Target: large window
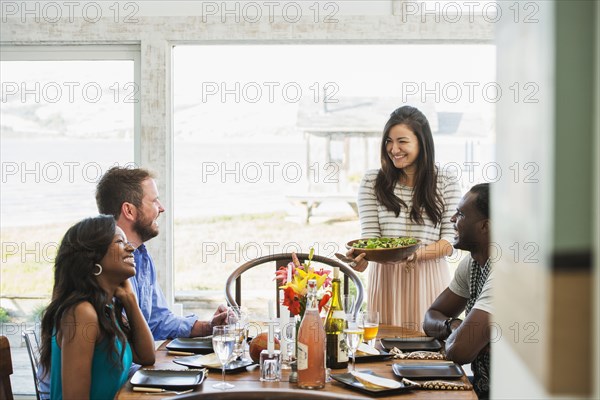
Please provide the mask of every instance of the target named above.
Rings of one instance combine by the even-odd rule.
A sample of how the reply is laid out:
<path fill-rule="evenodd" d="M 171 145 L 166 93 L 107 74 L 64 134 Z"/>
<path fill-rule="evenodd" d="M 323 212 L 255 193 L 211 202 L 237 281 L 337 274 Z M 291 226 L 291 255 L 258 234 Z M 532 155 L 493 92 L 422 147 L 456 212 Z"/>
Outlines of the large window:
<path fill-rule="evenodd" d="M 101 48 L 47 49 L 36 51 L 22 48 L 12 51 L 3 47 L 0 67 L 2 94 L 0 145 L 1 167 L 0 218 L 2 251 L 1 289 L 2 302 L 28 317 L 47 302 L 53 286 L 52 267 L 58 244 L 68 227 L 79 220 L 97 214 L 95 199 L 95 184 L 102 174 L 113 165 L 134 164 L 134 144 L 139 86 L 136 82 L 136 69 L 138 54 L 134 49 Z"/>
<path fill-rule="evenodd" d="M 360 235 L 359 223 L 351 206 L 364 170 L 379 167 L 379 147 L 382 129 L 390 113 L 399 106 L 409 104 L 420 108 L 430 120 L 436 143 L 436 157 L 441 167 L 454 172 L 466 188 L 474 183 L 466 172 L 470 161 L 491 162 L 493 145 L 495 60 L 494 46 L 486 45 L 224 45 L 178 46 L 174 49 L 175 115 L 174 194 L 175 290 L 213 290 L 221 297 L 224 280 L 234 268 L 257 256 L 293 250 L 307 252 L 313 246 L 319 254 L 330 256 L 335 252 L 344 252 L 344 243 Z M 272 287 L 272 270 L 266 269 L 249 274 L 243 292 L 256 300 L 266 298 L 265 289 Z M 301 199 L 321 199 L 308 221 Z"/>

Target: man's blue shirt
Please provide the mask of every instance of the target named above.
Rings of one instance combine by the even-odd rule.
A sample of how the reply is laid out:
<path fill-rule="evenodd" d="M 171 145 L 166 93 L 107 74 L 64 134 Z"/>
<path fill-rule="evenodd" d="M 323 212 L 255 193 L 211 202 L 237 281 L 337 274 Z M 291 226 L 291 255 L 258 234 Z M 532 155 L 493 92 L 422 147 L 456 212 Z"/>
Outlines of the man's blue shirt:
<path fill-rule="evenodd" d="M 194 314 L 184 317 L 179 317 L 172 313 L 168 307 L 167 302 L 163 293 L 157 282 L 155 267 L 153 261 L 144 244 L 142 244 L 134 251 L 134 255 L 136 266 L 136 275 L 130 279 L 133 289 L 137 296 L 139 306 L 143 315 L 147 322 L 155 340 L 163 340 L 168 338 L 185 337 L 189 337 L 193 326 L 197 318 Z"/>

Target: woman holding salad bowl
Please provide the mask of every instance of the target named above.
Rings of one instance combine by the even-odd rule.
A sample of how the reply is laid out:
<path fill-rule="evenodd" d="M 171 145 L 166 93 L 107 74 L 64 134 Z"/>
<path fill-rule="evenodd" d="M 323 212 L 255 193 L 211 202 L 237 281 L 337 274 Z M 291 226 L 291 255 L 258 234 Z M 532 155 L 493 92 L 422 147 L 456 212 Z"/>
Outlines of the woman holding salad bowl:
<path fill-rule="evenodd" d="M 405 255 L 386 262 L 368 262 L 363 250 L 351 248 L 346 255 L 355 259 L 349 265 L 361 272 L 368 269 L 368 311 L 379 311 L 381 323 L 422 331 L 422 319 L 429 307 L 450 282 L 450 272 L 445 257 L 451 255 L 454 230 L 450 218 L 454 214 L 461 195 L 457 179 L 440 172 L 435 165 L 434 146 L 430 126 L 425 116 L 414 107 L 404 106 L 394 111 L 385 126 L 381 144 L 381 169 L 366 172 L 359 189 L 358 202 L 362 238 L 414 238 L 418 243 L 408 242 L 404 246 L 420 246 L 417 251 L 407 250 L 410 256 Z"/>

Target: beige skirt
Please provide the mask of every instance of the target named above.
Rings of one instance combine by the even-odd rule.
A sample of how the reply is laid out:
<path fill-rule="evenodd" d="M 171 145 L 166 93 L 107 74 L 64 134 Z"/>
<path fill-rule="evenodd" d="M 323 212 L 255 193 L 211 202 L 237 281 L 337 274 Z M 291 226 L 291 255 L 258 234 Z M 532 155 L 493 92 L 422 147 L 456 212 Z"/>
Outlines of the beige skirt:
<path fill-rule="evenodd" d="M 449 266 L 444 258 L 434 260 L 418 261 L 414 268 L 406 272 L 404 263 L 388 264 L 370 263 L 369 268 L 367 293 L 368 311 L 379 311 L 381 324 L 400 326 L 422 332 L 424 316 L 430 306 L 441 292 L 447 288 L 450 282 Z"/>

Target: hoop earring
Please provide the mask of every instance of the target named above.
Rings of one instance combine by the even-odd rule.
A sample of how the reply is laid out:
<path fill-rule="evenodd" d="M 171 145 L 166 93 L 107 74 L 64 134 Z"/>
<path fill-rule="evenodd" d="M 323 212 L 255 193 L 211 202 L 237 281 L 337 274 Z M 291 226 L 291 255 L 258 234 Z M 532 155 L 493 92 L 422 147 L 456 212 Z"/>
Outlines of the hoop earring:
<path fill-rule="evenodd" d="M 97 276 L 101 275 L 101 274 L 103 270 L 102 266 L 100 264 L 96 263 L 95 266 L 96 266 L 100 269 L 99 270 L 98 272 L 94 272 L 93 275 Z"/>

